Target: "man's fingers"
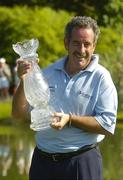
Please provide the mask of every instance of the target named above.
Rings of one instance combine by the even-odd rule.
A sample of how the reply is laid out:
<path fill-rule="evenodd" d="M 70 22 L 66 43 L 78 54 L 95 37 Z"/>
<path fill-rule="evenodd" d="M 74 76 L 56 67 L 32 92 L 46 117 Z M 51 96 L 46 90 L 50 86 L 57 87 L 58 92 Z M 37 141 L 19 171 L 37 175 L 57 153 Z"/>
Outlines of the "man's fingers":
<path fill-rule="evenodd" d="M 54 116 L 62 117 L 63 115 L 63 113 L 59 112 L 55 112 L 51 115 Z"/>

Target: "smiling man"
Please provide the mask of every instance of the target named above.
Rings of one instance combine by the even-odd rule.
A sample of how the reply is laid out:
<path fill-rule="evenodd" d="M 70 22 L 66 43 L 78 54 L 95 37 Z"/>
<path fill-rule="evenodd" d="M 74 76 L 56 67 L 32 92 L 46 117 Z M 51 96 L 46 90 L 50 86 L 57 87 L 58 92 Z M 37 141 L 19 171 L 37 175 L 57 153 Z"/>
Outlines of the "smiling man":
<path fill-rule="evenodd" d="M 65 37 L 65 46 L 68 51 L 69 55 L 69 60 L 66 67 L 68 71 L 69 74 L 75 74 L 80 71 L 85 69 L 87 67 L 91 60 L 92 55 L 95 49 L 95 45 L 96 45 L 94 41 L 94 34 L 93 30 L 89 28 L 85 28 L 75 27 L 72 32 L 71 35 L 71 39 Z"/>
<path fill-rule="evenodd" d="M 56 62 L 43 70 L 43 74 L 47 80 L 51 93 L 51 102 L 53 97 L 57 99 L 59 103 L 55 108 L 56 112 L 53 113 L 51 127 L 40 131 L 36 132 L 36 147 L 33 156 L 29 176 L 30 180 L 39 179 L 70 179 L 79 180 L 77 179 L 86 180 L 102 180 L 102 158 L 100 153 L 98 144 L 104 139 L 105 135 L 114 134 L 116 124 L 117 106 L 117 92 L 109 72 L 103 66 L 99 64 L 99 56 L 94 52 L 100 31 L 96 21 L 90 17 L 84 17 L 78 16 L 71 19 L 71 21 L 66 25 L 65 32 L 64 42 L 68 55 L 60 59 Z M 30 68 L 30 65 L 24 63 L 24 61 L 20 61 L 18 65 L 18 74 L 20 78 L 20 84 L 13 99 L 12 113 L 14 118 L 24 120 L 30 119 L 29 105 L 26 100 L 23 88 L 23 78 Z"/>

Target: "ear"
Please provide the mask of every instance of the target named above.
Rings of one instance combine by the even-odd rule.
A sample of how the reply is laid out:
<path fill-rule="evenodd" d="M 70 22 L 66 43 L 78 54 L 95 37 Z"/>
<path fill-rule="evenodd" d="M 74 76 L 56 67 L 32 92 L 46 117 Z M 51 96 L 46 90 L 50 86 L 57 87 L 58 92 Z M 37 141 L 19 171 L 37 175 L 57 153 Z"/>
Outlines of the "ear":
<path fill-rule="evenodd" d="M 64 38 L 64 45 L 66 50 L 68 50 L 69 42 L 67 38 Z"/>
<path fill-rule="evenodd" d="M 94 43 L 93 46 L 93 52 L 94 52 L 96 47 L 96 43 Z"/>

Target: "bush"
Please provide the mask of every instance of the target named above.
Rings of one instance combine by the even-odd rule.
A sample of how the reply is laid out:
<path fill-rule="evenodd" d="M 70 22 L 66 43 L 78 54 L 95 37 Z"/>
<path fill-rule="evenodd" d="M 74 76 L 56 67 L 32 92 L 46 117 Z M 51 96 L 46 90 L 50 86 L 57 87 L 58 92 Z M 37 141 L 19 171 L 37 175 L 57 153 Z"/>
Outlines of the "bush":
<path fill-rule="evenodd" d="M 46 7 L 47 8 L 39 8 L 37 7 L 33 9 L 26 7 L 17 7 L 11 8 L 1 7 L 0 10 L 0 38 L 1 44 L 0 42 L 1 56 L 7 57 L 6 58 L 8 63 L 14 64 L 17 57 L 12 48 L 12 44 L 21 41 L 26 40 L 24 39 L 38 38 L 40 43 L 40 46 L 38 50 L 40 61 L 39 63 L 41 67 L 43 67 L 54 61 L 64 55 L 65 51 L 63 41 L 64 31 L 64 27 L 67 21 L 71 18 L 72 14 L 71 15 L 64 11 L 55 11 L 50 8 Z"/>

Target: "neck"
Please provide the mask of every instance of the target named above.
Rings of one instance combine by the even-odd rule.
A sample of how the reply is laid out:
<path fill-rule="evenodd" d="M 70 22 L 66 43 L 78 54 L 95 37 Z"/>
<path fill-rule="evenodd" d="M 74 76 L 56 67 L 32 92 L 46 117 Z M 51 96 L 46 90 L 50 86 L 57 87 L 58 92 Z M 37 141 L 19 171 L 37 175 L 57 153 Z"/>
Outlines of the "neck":
<path fill-rule="evenodd" d="M 78 70 L 74 69 L 74 68 L 71 63 L 67 60 L 65 66 L 65 70 L 70 77 L 74 76 L 75 74 L 79 72 Z"/>

